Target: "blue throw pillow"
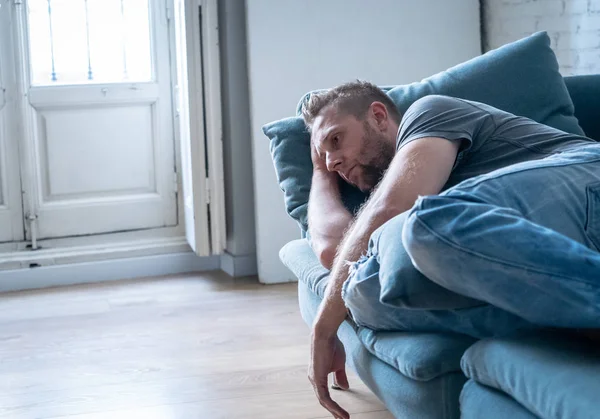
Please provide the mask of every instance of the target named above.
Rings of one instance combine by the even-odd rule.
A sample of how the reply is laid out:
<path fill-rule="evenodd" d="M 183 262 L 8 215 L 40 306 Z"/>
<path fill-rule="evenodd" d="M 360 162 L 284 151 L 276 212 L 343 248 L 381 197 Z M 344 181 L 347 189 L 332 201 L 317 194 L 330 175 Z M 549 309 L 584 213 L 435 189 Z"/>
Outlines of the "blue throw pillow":
<path fill-rule="evenodd" d="M 307 218 L 308 202 L 312 180 L 312 162 L 310 154 L 310 136 L 301 117 L 290 117 L 265 125 L 262 130 L 270 139 L 270 150 L 279 184 L 283 192 L 286 209 L 289 215 L 300 224 L 301 230 L 308 232 L 308 222 Z M 348 210 L 355 213 L 367 196 L 358 189 L 340 179 L 340 189 L 343 201 Z"/>
<path fill-rule="evenodd" d="M 283 192 L 286 209 L 289 215 L 298 222 L 304 231 L 308 230 L 307 214 L 313 167 L 311 158 L 310 145 L 310 135 L 306 129 L 303 119 L 299 117 L 291 117 L 265 125 L 262 130 L 270 139 L 270 150 L 279 184 Z"/>
<path fill-rule="evenodd" d="M 583 134 L 574 115 L 574 107 L 562 77 L 559 72 L 556 57 L 550 47 L 550 40 L 546 32 L 540 32 L 477 57 L 416 83 L 384 88 L 402 113 L 416 100 L 429 94 L 440 94 L 478 101 L 518 115 L 527 117 L 570 133 Z M 271 153 L 280 186 L 284 192 L 286 209 L 289 215 L 298 222 L 303 230 L 307 230 L 307 207 L 312 176 L 312 165 L 310 157 L 310 136 L 304 127 L 303 120 L 297 116 L 269 123 L 262 129 L 271 142 Z M 345 184 L 343 194 L 347 207 L 354 211 L 365 200 L 365 194 Z"/>

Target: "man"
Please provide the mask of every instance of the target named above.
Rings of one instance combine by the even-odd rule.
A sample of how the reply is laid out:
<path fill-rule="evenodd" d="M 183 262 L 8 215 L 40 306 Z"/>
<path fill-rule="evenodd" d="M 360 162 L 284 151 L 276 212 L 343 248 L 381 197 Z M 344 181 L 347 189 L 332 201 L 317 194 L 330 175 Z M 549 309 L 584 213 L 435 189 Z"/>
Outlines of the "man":
<path fill-rule="evenodd" d="M 395 216 L 410 210 L 401 238 L 414 266 L 429 279 L 453 291 L 494 305 L 542 326 L 592 329 L 600 328 L 600 152 L 600 144 L 582 136 L 572 135 L 480 103 L 442 96 L 429 96 L 416 101 L 402 116 L 387 95 L 372 84 L 358 81 L 310 97 L 303 107 L 303 118 L 311 133 L 312 157 L 314 168 L 309 207 L 309 227 L 312 245 L 322 264 L 331 270 L 328 286 L 313 327 L 309 377 L 321 404 L 337 418 L 348 418 L 349 414 L 330 398 L 327 383 L 327 375 L 332 372 L 339 387 L 347 388 L 344 348 L 335 333 L 348 313 L 340 292 L 348 276 L 348 263 L 355 261 L 366 251 L 372 232 Z M 338 176 L 371 195 L 355 220 L 341 203 Z"/>

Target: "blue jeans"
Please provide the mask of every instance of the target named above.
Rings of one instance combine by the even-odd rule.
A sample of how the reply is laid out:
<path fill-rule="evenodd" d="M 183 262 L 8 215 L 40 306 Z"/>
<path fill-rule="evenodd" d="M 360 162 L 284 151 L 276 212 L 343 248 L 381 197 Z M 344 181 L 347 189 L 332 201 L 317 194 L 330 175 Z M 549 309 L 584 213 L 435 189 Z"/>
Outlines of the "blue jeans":
<path fill-rule="evenodd" d="M 402 232 L 402 242 L 415 268 L 431 281 L 453 292 L 483 302 L 480 306 L 459 309 L 417 312 L 383 305 L 377 299 L 377 285 L 373 280 L 368 287 L 358 285 L 369 275 L 370 257 L 363 258 L 344 285 L 344 299 L 356 323 L 378 330 L 405 330 L 446 331 L 464 333 L 477 337 L 510 333 L 510 330 L 541 326 L 568 328 L 600 328 L 600 144 L 576 148 L 538 160 L 521 163 L 464 181 L 438 195 L 419 198 L 408 214 Z"/>

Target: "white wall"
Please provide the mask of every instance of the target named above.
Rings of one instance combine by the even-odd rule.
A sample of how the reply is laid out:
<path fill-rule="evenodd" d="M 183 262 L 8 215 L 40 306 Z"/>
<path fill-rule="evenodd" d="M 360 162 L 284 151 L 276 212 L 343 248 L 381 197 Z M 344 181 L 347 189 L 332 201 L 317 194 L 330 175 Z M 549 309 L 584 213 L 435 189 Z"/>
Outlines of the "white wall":
<path fill-rule="evenodd" d="M 600 72 L 600 0 L 482 0 L 484 15 L 484 50 L 493 49 L 526 36 L 534 32 L 544 30 L 548 31 L 555 52 L 563 75 L 587 74 Z"/>
<path fill-rule="evenodd" d="M 287 242 L 299 237 L 299 228 L 285 213 L 282 193 L 278 186 L 268 146 L 268 140 L 261 131 L 262 124 L 293 115 L 298 101 L 305 92 L 319 88 L 326 88 L 358 78 L 365 79 L 381 85 L 406 83 L 418 80 L 480 54 L 479 0 L 301 0 L 247 0 L 248 57 L 252 132 L 258 268 L 260 280 L 267 283 L 295 280 L 294 276 L 282 266 L 278 258 L 279 249 Z"/>

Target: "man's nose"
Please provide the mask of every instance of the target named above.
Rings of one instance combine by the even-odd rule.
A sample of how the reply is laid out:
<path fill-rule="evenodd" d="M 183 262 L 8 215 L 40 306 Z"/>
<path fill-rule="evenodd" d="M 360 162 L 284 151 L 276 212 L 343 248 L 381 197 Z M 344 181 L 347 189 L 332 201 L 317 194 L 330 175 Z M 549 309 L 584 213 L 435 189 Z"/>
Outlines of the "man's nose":
<path fill-rule="evenodd" d="M 327 153 L 326 158 L 326 164 L 328 171 L 332 172 L 338 169 L 338 167 L 341 163 L 341 159 L 339 156 L 329 153 Z"/>

